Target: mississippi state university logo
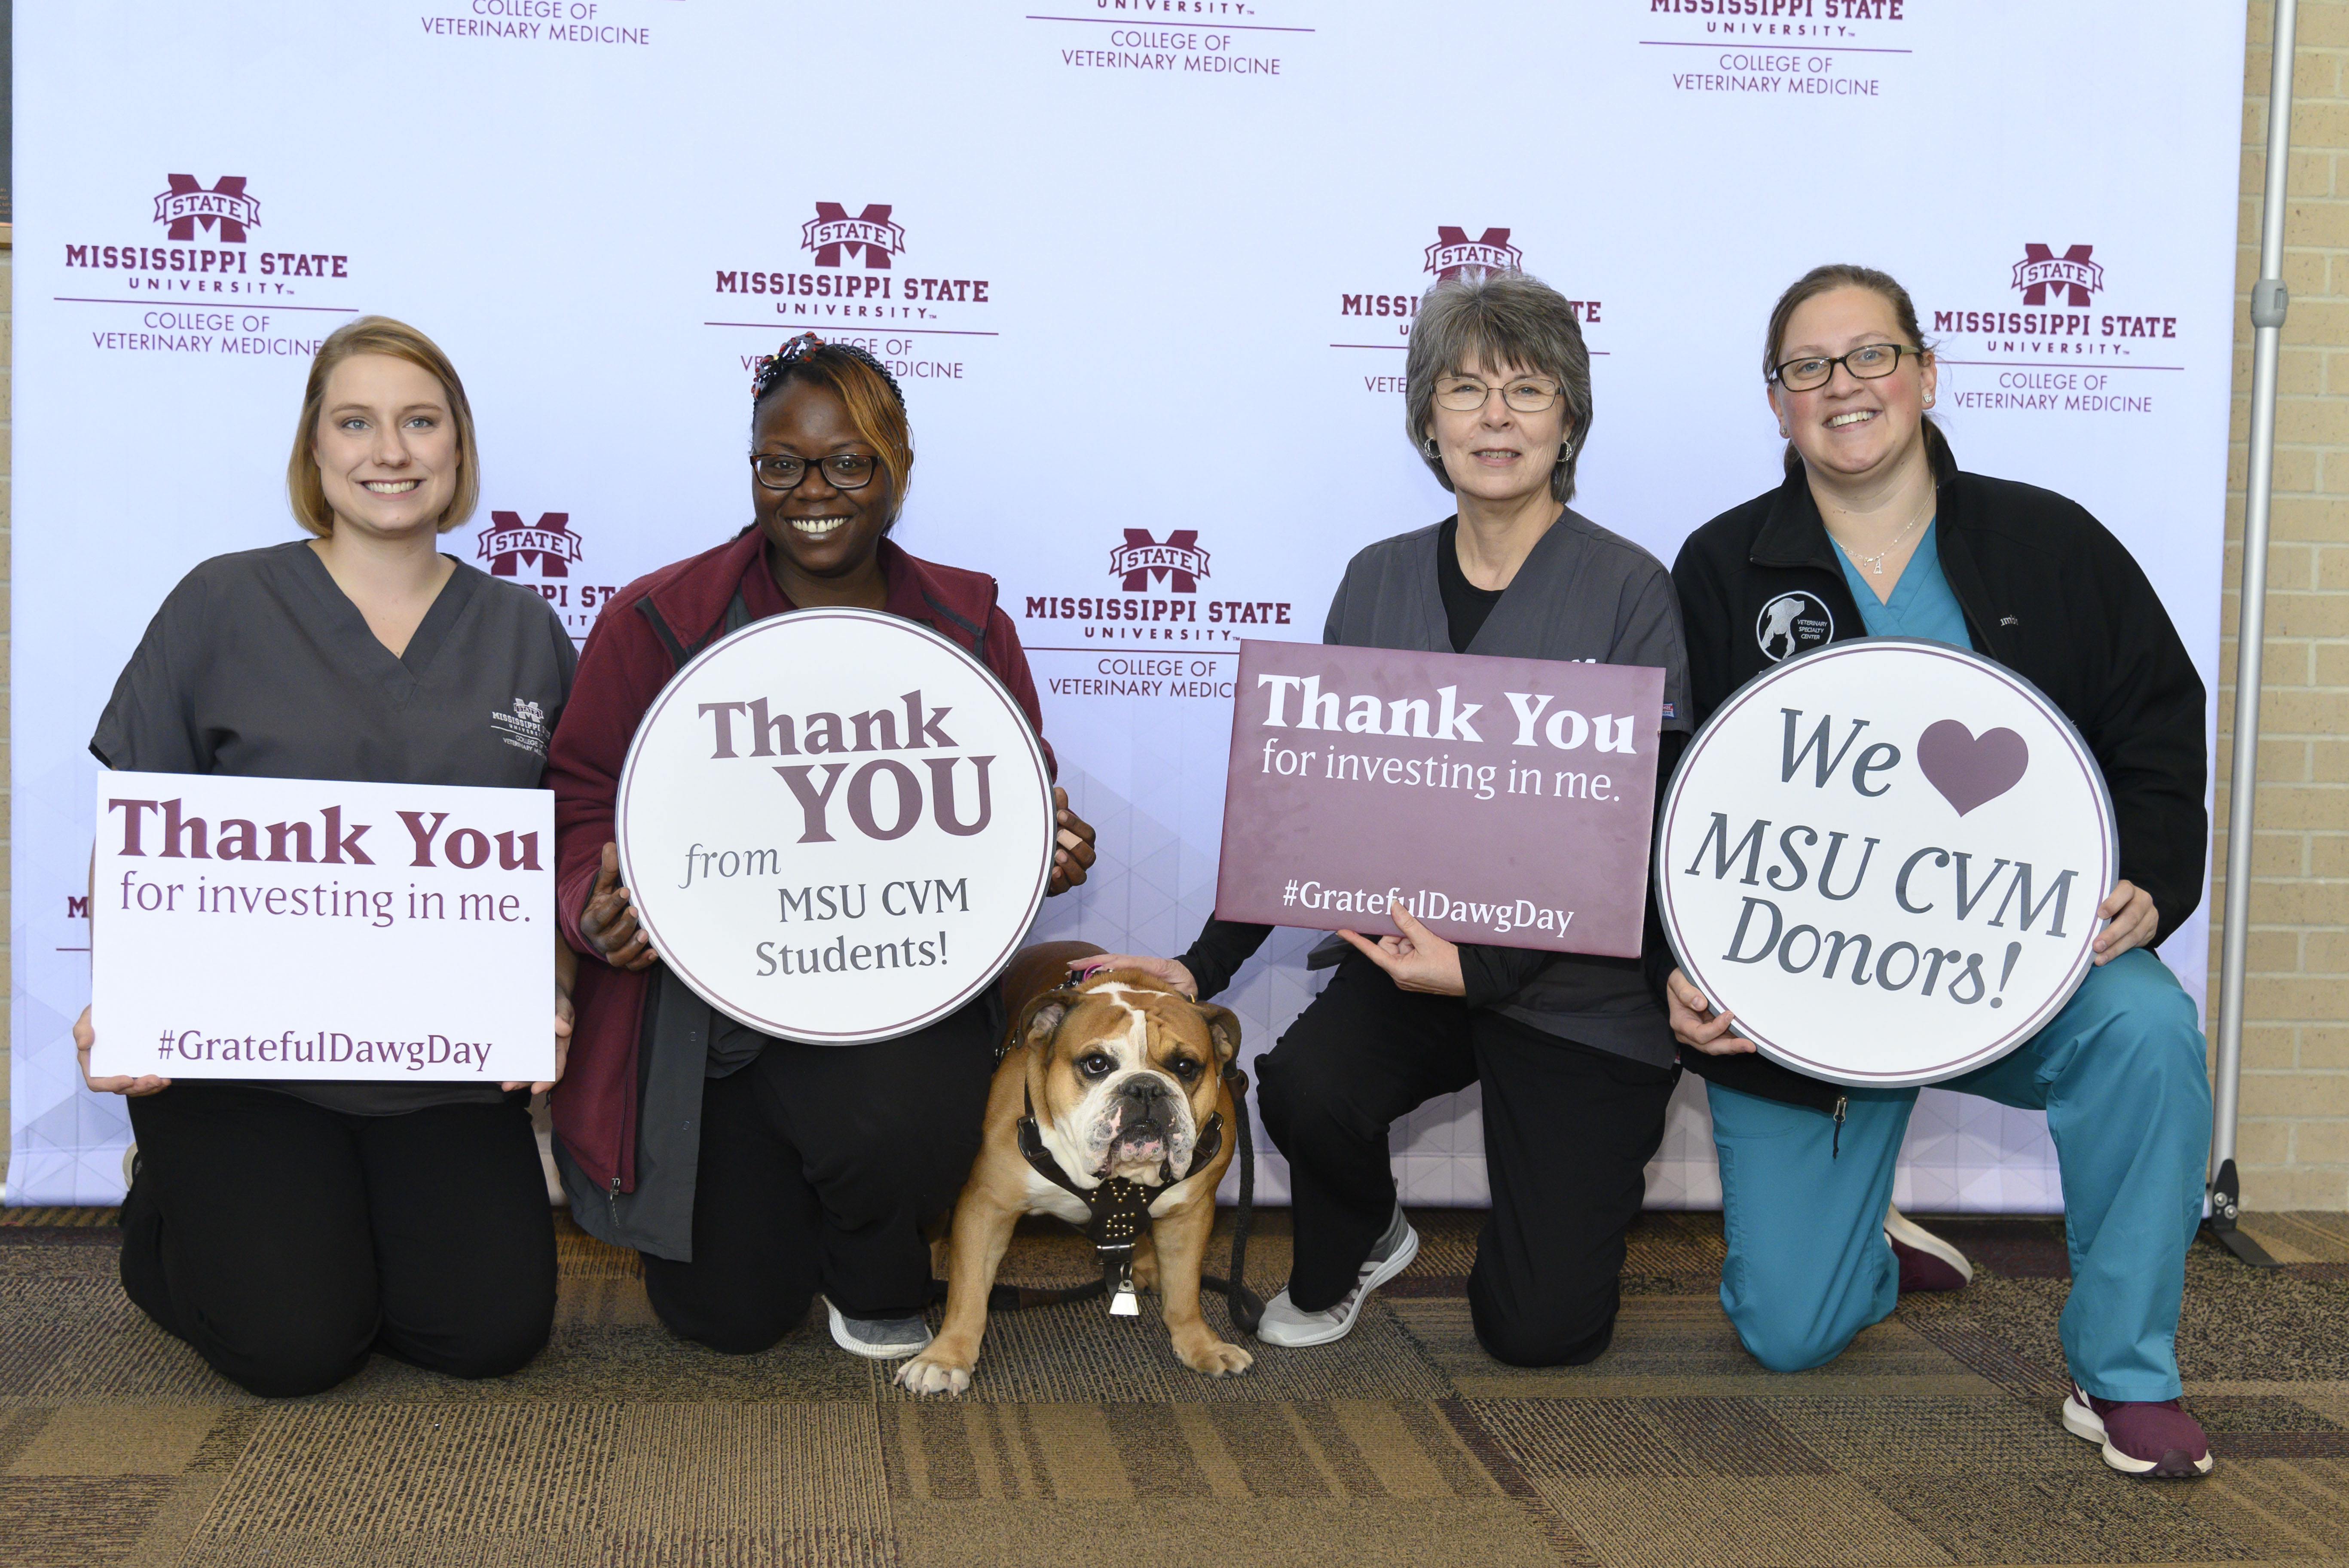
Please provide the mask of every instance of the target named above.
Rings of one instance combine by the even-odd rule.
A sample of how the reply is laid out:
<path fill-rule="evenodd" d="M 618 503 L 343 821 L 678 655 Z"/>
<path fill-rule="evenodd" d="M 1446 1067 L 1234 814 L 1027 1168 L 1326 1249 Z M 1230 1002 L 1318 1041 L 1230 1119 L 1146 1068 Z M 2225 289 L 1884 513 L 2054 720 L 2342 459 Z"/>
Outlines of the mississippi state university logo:
<path fill-rule="evenodd" d="M 1427 288 L 1448 279 L 1501 271 L 1524 271 L 1526 261 L 1508 227 L 1487 227 L 1473 236 L 1464 225 L 1438 224 L 1435 241 L 1421 252 L 1423 268 L 1419 279 L 1406 283 L 1398 265 L 1385 290 L 1340 291 L 1339 317 L 1392 321 L 1394 339 L 1407 339 Z M 1402 342 L 1361 342 L 1362 325 L 1340 322 L 1340 340 L 1330 343 L 1332 348 L 1400 348 Z M 1377 369 L 1365 370 L 1365 389 L 1376 393 L 1401 392 L 1403 377 Z M 1568 304 L 1578 323 L 1587 328 L 1600 322 L 1601 301 L 1570 298 Z M 1374 329 L 1378 337 L 1389 335 L 1383 326 Z"/>
<path fill-rule="evenodd" d="M 754 265 L 714 268 L 714 292 L 720 295 L 771 295 L 774 324 L 739 319 L 739 305 L 726 304 L 727 320 L 703 323 L 714 326 L 813 326 L 831 339 L 833 327 L 867 335 L 845 339 L 881 358 L 898 379 L 962 379 L 963 362 L 924 357 L 924 336 L 990 337 L 977 312 L 952 308 L 989 304 L 991 282 L 985 277 L 933 275 L 935 248 L 916 263 L 908 257 L 908 239 L 890 203 L 869 203 L 854 212 L 843 201 L 814 201 L 815 217 L 802 223 L 800 255 Z M 757 351 L 748 351 L 740 361 L 746 373 L 755 366 Z M 945 324 L 949 314 L 960 317 L 951 328 Z M 758 347 L 772 347 L 772 337 Z"/>
<path fill-rule="evenodd" d="M 503 743 L 544 758 L 549 736 L 545 712 L 540 703 L 517 696 L 512 701 L 509 711 L 492 711 L 489 717 L 493 729 Z"/>
<path fill-rule="evenodd" d="M 2030 241 L 2020 261 L 1984 264 L 1984 285 L 2000 265 L 2013 292 L 1982 309 L 1933 309 L 1929 325 L 1943 366 L 1940 400 L 1945 409 L 2150 414 L 2157 388 L 2119 372 L 2134 368 L 2180 369 L 2177 313 L 2171 301 L 2147 300 L 2127 270 L 2112 279 L 2090 244 L 2054 245 Z"/>
<path fill-rule="evenodd" d="M 1508 242 L 1511 231 L 1506 227 L 1487 227 L 1478 238 L 1471 240 L 1463 226 L 1438 225 L 1436 242 L 1426 248 L 1424 271 L 1440 282 L 1466 273 L 1523 270 L 1522 252 Z"/>
<path fill-rule="evenodd" d="M 2072 245 L 2058 258 L 2048 244 L 2030 242 L 2024 245 L 2025 258 L 2013 265 L 2013 287 L 2023 293 L 2024 305 L 2066 304 L 2084 308 L 2091 304 L 2093 295 L 2104 288 L 2103 269 L 2091 260 L 2092 245 Z"/>
<path fill-rule="evenodd" d="M 1762 654 L 1775 663 L 1833 640 L 1834 624 L 1831 613 L 1817 595 L 1797 590 L 1776 597 L 1764 603 L 1755 622 L 1755 638 Z"/>
<path fill-rule="evenodd" d="M 1173 530 L 1164 542 L 1154 541 L 1147 530 L 1130 528 L 1123 530 L 1125 542 L 1112 551 L 1109 574 L 1119 577 L 1124 593 L 1146 593 L 1154 580 L 1164 583 L 1173 593 L 1196 593 L 1199 578 L 1209 576 L 1208 553 L 1197 547 L 1197 530 Z"/>
<path fill-rule="evenodd" d="M 1292 624 L 1293 603 L 1212 597 L 1238 590 L 1201 583 L 1211 577 L 1209 552 L 1200 547 L 1197 529 L 1174 529 L 1161 541 L 1144 528 L 1123 528 L 1123 542 L 1110 551 L 1107 574 L 1117 580 L 1117 591 L 1024 596 L 1027 620 L 1079 622 L 1076 629 L 1027 635 L 1031 650 L 1077 654 L 1084 648 L 1051 645 L 1070 636 L 1110 644 L 1148 643 L 1233 645 L 1245 637 L 1285 634 L 1252 629 Z M 1145 669 L 1100 668 L 1094 677 L 1052 677 L 1046 687 L 1057 695 L 1154 695 L 1162 686 L 1174 696 L 1231 696 L 1230 680 L 1154 681 L 1157 676 L 1227 677 L 1230 671 L 1203 662 L 1191 669 L 1176 661 Z M 1128 676 L 1143 676 L 1139 686 L 1120 679 Z"/>
<path fill-rule="evenodd" d="M 815 266 L 838 268 L 845 265 L 845 258 L 857 258 L 867 270 L 889 270 L 892 256 L 905 252 L 905 238 L 903 227 L 891 221 L 892 203 L 867 204 L 860 213 L 851 216 L 843 202 L 816 201 L 817 216 L 802 225 L 802 249 L 813 253 Z"/>
<path fill-rule="evenodd" d="M 568 512 L 544 512 L 528 523 L 519 511 L 492 511 L 491 525 L 479 535 L 476 556 L 492 577 L 514 580 L 517 586 L 537 593 L 546 601 L 574 641 L 583 641 L 603 606 L 616 594 L 616 586 L 575 582 L 584 564 L 584 539 L 570 526 Z"/>
<path fill-rule="evenodd" d="M 168 189 L 154 198 L 154 222 L 167 224 L 167 239 L 177 242 L 194 242 L 200 229 L 225 243 L 246 243 L 248 229 L 260 227 L 258 201 L 246 193 L 247 178 L 243 176 L 222 176 L 207 189 L 192 174 L 172 173 L 167 176 Z"/>
<path fill-rule="evenodd" d="M 492 527 L 480 535 L 477 553 L 493 577 L 517 577 L 523 563 L 534 564 L 541 579 L 567 578 L 569 564 L 583 559 L 583 541 L 569 530 L 567 512 L 543 512 L 535 523 L 525 525 L 519 511 L 492 511 Z"/>
<path fill-rule="evenodd" d="M 107 183 L 122 203 L 115 215 L 133 226 L 127 243 L 111 219 L 99 237 L 63 237 L 63 266 L 114 275 L 89 279 L 58 302 L 91 310 L 90 346 L 101 353 L 166 353 L 298 358 L 313 356 L 339 306 L 332 303 L 351 277 L 350 256 L 318 242 L 297 200 L 293 229 L 286 231 L 285 199 L 272 196 L 272 222 L 264 232 L 261 205 L 245 174 L 226 174 L 206 181 L 187 171 L 167 173 L 163 191 L 152 194 L 152 173 L 134 173 Z M 155 304 L 235 307 L 231 309 L 152 309 L 146 299 L 121 299 L 123 293 L 161 296 Z M 136 232 L 136 216 L 148 210 L 153 228 Z M 127 317 L 113 313 L 127 305 L 138 313 Z"/>

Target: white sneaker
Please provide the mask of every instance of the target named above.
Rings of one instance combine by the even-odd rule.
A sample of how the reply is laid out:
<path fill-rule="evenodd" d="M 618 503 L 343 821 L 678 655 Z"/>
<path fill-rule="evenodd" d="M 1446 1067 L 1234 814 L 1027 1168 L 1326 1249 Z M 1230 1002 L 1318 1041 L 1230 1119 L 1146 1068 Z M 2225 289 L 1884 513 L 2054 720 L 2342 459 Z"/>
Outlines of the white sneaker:
<path fill-rule="evenodd" d="M 933 1336 L 923 1317 L 887 1320 L 864 1320 L 848 1318 L 826 1297 L 825 1302 L 832 1336 L 839 1346 L 855 1355 L 876 1360 L 896 1360 L 917 1353 L 928 1346 Z"/>
<path fill-rule="evenodd" d="M 1332 1307 L 1314 1313 L 1295 1308 L 1286 1287 L 1268 1302 L 1255 1334 L 1262 1342 L 1293 1348 L 1331 1343 L 1350 1333 L 1371 1290 L 1401 1274 L 1416 1257 L 1421 1240 L 1398 1204 L 1392 1223 L 1360 1270 L 1356 1285 Z"/>

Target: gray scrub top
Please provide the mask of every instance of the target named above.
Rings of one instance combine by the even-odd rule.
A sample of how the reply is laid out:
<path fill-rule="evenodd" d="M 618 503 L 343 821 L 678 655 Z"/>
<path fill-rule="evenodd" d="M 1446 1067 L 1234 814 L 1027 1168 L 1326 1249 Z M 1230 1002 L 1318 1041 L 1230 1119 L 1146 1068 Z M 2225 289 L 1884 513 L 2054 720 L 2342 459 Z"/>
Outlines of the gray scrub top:
<path fill-rule="evenodd" d="M 571 689 L 577 655 L 554 613 L 539 595 L 459 562 L 399 657 L 378 640 L 305 541 L 215 557 L 195 567 L 164 600 L 120 676 L 89 746 L 109 769 L 159 772 L 536 789 L 549 740 Z M 258 1083 L 340 1111 L 382 1116 L 440 1104 L 496 1101 L 502 1094 L 494 1085 L 273 1081 Z"/>
<path fill-rule="evenodd" d="M 1464 651 L 1472 655 L 1656 666 L 1664 670 L 1662 731 L 1691 729 L 1686 650 L 1677 592 L 1663 565 L 1640 547 L 1568 508 L 1532 549 Z M 1550 953 L 1517 990 L 1493 1004 L 1495 1010 L 1539 1030 L 1662 1068 L 1673 1066 L 1676 1048 L 1662 1006 L 1648 986 L 1641 960 Z M 1353 557 L 1331 604 L 1322 638 L 1326 644 L 1437 652 L 1454 651 L 1437 556 L 1442 524 L 1376 542 Z M 1658 779 L 1658 803 L 1669 780 Z"/>

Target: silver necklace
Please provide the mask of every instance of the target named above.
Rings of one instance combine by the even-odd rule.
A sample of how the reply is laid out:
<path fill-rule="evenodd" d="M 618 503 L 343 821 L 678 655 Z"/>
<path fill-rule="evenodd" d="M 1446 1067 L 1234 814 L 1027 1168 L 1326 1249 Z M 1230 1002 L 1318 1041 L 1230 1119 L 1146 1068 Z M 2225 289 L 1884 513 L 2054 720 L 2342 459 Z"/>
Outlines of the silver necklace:
<path fill-rule="evenodd" d="M 1882 575 L 1882 562 L 1924 519 L 1913 519 L 1884 549 L 1870 556 L 1860 556 L 1837 541 L 1838 545 L 1856 566 L 1866 568 L 1874 575 Z"/>

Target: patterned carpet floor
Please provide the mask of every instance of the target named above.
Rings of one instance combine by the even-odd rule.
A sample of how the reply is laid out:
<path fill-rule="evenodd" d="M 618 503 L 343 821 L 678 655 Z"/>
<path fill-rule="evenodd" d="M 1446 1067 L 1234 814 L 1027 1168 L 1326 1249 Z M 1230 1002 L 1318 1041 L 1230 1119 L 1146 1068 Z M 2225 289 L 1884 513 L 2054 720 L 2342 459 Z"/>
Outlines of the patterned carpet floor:
<path fill-rule="evenodd" d="M 2117 1477 L 2056 1421 L 2064 1385 L 2054 1323 L 2067 1284 L 2059 1221 L 1936 1222 L 1981 1267 L 1966 1292 L 1910 1298 L 1828 1368 L 1772 1376 L 1739 1348 L 1715 1301 L 1723 1248 L 1718 1215 L 1650 1213 L 1634 1233 L 1615 1346 L 1591 1367 L 1536 1373 L 1498 1365 L 1475 1345 L 1463 1293 L 1478 1214 L 1415 1212 L 1425 1243 L 1414 1268 L 1373 1299 L 1350 1339 L 1316 1351 L 1262 1348 L 1247 1376 L 1210 1381 L 1174 1362 L 1155 1316 L 1111 1320 L 1098 1301 L 997 1316 L 970 1396 L 920 1403 L 833 1346 L 819 1321 L 759 1357 L 726 1357 L 671 1338 L 650 1315 L 634 1259 L 563 1226 L 561 1307 L 551 1348 L 514 1377 L 464 1384 L 383 1358 L 328 1396 L 275 1404 L 243 1395 L 135 1311 L 119 1291 L 111 1210 L 0 1212 L 0 1564 L 306 1568 L 638 1568 L 642 1565 L 926 1564 L 1148 1568 L 1182 1563 L 1671 1568 L 1775 1564 L 2349 1563 L 2349 1215 L 2261 1215 L 2245 1222 L 2288 1266 L 2255 1273 L 2203 1240 L 2193 1251 L 2180 1349 L 2190 1406 L 2210 1431 L 2220 1468 L 2202 1483 L 2151 1485 Z M 1041 1285 L 1087 1278 L 1089 1253 L 1072 1234 L 1039 1229 L 1014 1245 L 1005 1279 Z M 1287 1214 L 1260 1214 L 1249 1276 L 1268 1293 L 1288 1272 Z"/>

